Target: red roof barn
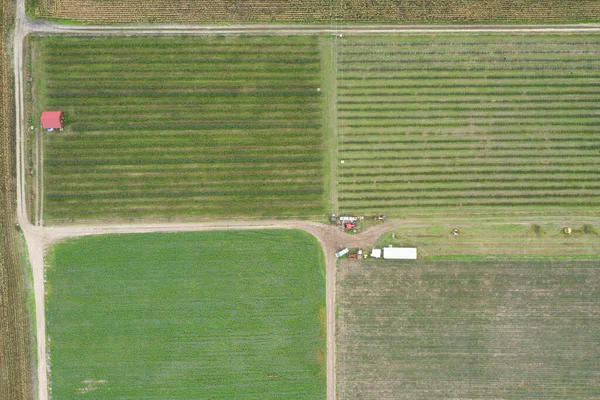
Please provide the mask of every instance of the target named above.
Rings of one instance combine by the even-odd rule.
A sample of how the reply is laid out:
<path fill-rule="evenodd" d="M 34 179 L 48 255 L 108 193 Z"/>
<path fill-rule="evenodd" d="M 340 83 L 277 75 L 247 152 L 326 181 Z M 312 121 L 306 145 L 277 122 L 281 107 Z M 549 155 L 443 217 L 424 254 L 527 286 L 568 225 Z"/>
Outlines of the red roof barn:
<path fill-rule="evenodd" d="M 64 113 L 61 111 L 44 111 L 41 116 L 41 122 L 43 129 L 62 129 L 64 126 Z"/>

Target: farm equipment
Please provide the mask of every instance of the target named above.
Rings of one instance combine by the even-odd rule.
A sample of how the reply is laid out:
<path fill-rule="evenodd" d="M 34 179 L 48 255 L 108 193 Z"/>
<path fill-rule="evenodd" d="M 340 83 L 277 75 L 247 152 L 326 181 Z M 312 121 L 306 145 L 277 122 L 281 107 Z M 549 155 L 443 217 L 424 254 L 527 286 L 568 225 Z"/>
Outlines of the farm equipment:
<path fill-rule="evenodd" d="M 356 228 L 356 224 L 352 222 L 346 222 L 343 224 L 344 230 L 349 230 L 354 229 Z"/>
<path fill-rule="evenodd" d="M 356 253 L 352 253 L 348 255 L 348 260 L 355 260 L 357 259 L 357 255 Z"/>

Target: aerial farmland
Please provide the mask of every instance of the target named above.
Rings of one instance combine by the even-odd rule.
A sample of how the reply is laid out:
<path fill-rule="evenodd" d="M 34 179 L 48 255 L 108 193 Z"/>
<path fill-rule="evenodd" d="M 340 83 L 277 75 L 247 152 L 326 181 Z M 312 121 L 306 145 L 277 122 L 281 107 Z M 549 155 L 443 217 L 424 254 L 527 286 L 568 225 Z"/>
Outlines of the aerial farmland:
<path fill-rule="evenodd" d="M 447 213 L 462 209 L 496 212 L 500 209 L 529 209 L 533 212 L 562 212 L 565 208 L 596 210 L 600 205 L 600 188 L 598 182 L 600 139 L 600 77 L 598 73 L 600 36 L 570 36 L 445 35 L 438 36 L 372 37 L 348 37 L 337 41 L 337 106 L 338 158 L 345 163 L 338 167 L 339 208 L 347 213 L 406 213 L 413 209 Z"/>
<path fill-rule="evenodd" d="M 302 231 L 238 231 L 136 235 L 104 235 L 75 240 L 57 245 L 48 256 L 48 334 L 50 341 L 52 391 L 55 398 L 72 398 L 78 395 L 99 399 L 160 399 L 165 391 L 171 398 L 278 398 L 315 399 L 324 397 L 325 389 L 325 292 L 323 255 L 315 239 Z M 232 258 L 231 252 L 244 248 L 243 260 Z M 219 245 L 228 242 L 228 250 Z"/>
<path fill-rule="evenodd" d="M 409 262 L 379 260 L 359 263 L 342 262 L 339 267 L 338 282 L 339 310 L 337 339 L 338 343 L 338 399 L 486 398 L 591 399 L 596 397 L 600 387 L 596 374 L 600 355 L 597 336 L 600 313 L 597 300 L 600 287 L 598 257 L 590 259 L 564 260 L 543 259 L 495 260 L 480 258 Z"/>
<path fill-rule="evenodd" d="M 78 219 L 207 216 L 298 216 L 324 213 L 323 152 L 324 123 L 318 38 L 278 38 L 243 37 L 233 38 L 160 37 L 106 38 L 50 37 L 35 39 L 32 44 L 32 57 L 40 69 L 32 74 L 45 76 L 38 107 L 63 110 L 68 121 L 66 132 L 47 133 L 44 152 L 45 220 L 52 221 Z"/>
<path fill-rule="evenodd" d="M 595 399 L 599 393 L 600 269 L 600 3 L 593 0 L 415 0 L 266 1 L 70 0 L 17 0 L 14 21 L 8 8 L 3 27 L 13 44 L 3 57 L 3 85 L 15 84 L 13 108 L 9 106 L 10 92 L 3 92 L 3 154 L 3 187 L 0 226 L 0 298 L 23 306 L 10 313 L 0 300 L 0 372 L 6 359 L 12 375 L 0 374 L 0 398 L 42 400 L 82 398 L 105 399 L 409 399 L 418 398 Z"/>
<path fill-rule="evenodd" d="M 362 35 L 98 37 L 66 36 L 31 37 L 29 45 L 32 106 L 29 111 L 32 124 L 43 109 L 64 119 L 64 128 L 42 131 L 42 144 L 35 149 L 43 175 L 38 225 L 118 221 L 124 229 L 133 221 L 211 221 L 224 217 L 233 229 L 243 219 L 288 218 L 288 225 L 316 233 L 330 258 L 344 240 L 334 226 L 315 228 L 329 214 L 420 218 L 408 234 L 400 228 L 365 240 L 357 246 L 410 245 L 421 254 L 413 264 L 392 264 L 384 260 L 355 261 L 355 253 L 345 252 L 335 272 L 330 260 L 327 291 L 338 291 L 338 301 L 312 311 L 312 322 L 326 327 L 328 349 L 305 353 L 313 363 L 277 361 L 276 372 L 260 371 L 261 376 L 280 377 L 288 373 L 308 384 L 296 386 L 250 377 L 228 360 L 212 381 L 201 380 L 197 385 L 174 383 L 170 393 L 201 393 L 223 399 L 232 394 L 219 388 L 226 382 L 248 387 L 248 396 L 275 397 L 284 387 L 299 398 L 399 398 L 397 392 L 410 397 L 479 397 L 483 394 L 559 398 L 561 393 L 584 398 L 599 388 L 591 380 L 596 351 L 592 334 L 599 321 L 591 298 L 596 297 L 597 223 L 586 221 L 600 207 L 599 160 L 598 36 L 577 34 L 535 35 L 476 34 L 366 36 Z M 94 277 L 90 271 L 69 282 L 76 261 L 61 262 L 61 250 L 77 243 L 56 246 L 48 272 L 49 387 L 63 396 L 75 392 L 136 398 L 143 391 L 149 399 L 166 383 L 142 381 L 167 361 L 177 363 L 176 375 L 207 373 L 185 366 L 197 357 L 207 369 L 216 354 L 225 359 L 220 341 L 207 353 L 182 352 L 180 357 L 166 358 L 163 345 L 139 370 L 123 375 L 126 366 L 98 369 L 74 337 L 89 337 L 88 326 L 125 323 L 141 312 L 131 302 L 121 311 L 84 320 L 68 318 L 77 299 L 62 298 Z M 199 238 L 197 251 L 208 255 L 213 248 L 244 248 L 242 257 L 252 261 L 268 248 L 279 251 L 274 266 L 305 258 L 274 238 L 253 236 L 237 246 L 240 233 L 230 232 L 216 240 Z M 220 281 L 166 275 L 159 280 L 168 288 L 147 286 L 154 278 L 143 276 L 131 284 L 142 292 L 170 292 L 190 280 L 232 297 L 244 291 Z M 563 361 L 571 355 L 560 339 L 568 335 L 582 337 L 573 364 L 541 356 L 535 370 L 529 363 L 536 349 L 545 347 Z M 590 286 L 571 302 L 551 310 L 540 326 L 532 316 L 565 297 L 557 282 Z M 151 244 L 190 257 L 200 257 L 188 247 L 189 237 L 168 236 Z M 188 340 L 207 341 L 207 332 L 194 330 L 194 324 L 179 327 L 173 345 L 188 348 Z M 105 237 L 111 244 L 105 251 L 112 254 L 138 245 L 121 237 Z M 582 228 L 571 228 L 549 217 L 566 213 L 577 215 Z M 557 327 L 572 308 L 581 311 L 582 324 L 569 321 L 570 332 Z M 239 352 L 241 366 L 257 363 L 249 341 Z M 174 324 L 184 309 L 177 296 L 164 319 Z M 508 225 L 512 217 L 524 213 L 547 222 Z M 257 302 L 269 302 L 272 298 L 261 281 L 254 285 Z M 124 355 L 107 344 L 95 351 L 116 360 Z M 115 328 L 114 342 L 127 349 L 132 338 Z M 579 377 L 557 387 L 560 376 L 575 367 Z M 430 307 L 454 321 L 431 323 Z M 494 378 L 503 362 L 498 353 L 510 361 L 510 368 L 499 379 Z M 274 272 L 259 269 L 266 260 L 247 265 L 265 278 Z M 499 287 L 481 288 L 477 282 L 488 275 Z M 462 229 L 446 224 L 439 229 L 440 215 L 457 221 Z M 275 334 L 275 343 L 308 325 Z M 170 340 L 154 329 L 147 342 Z M 113 281 L 127 282 L 131 277 L 115 269 Z M 531 342 L 534 329 L 547 329 L 548 335 Z M 118 261 L 89 266 L 104 272 Z M 243 335 L 262 337 L 264 325 Z M 508 290 L 522 293 L 524 297 L 499 297 Z M 285 307 L 284 318 L 295 318 L 294 308 Z M 528 301 L 537 308 L 519 316 Z M 296 224 L 295 218 L 312 220 L 314 225 Z M 157 273 L 168 267 L 160 263 L 149 268 Z M 536 382 L 525 386 L 518 383 L 520 376 Z M 264 349 L 276 362 L 278 349 Z M 250 270 L 230 279 L 250 279 Z M 482 300 L 463 295 L 482 291 Z M 209 276 L 230 276 L 217 268 Z M 509 334 L 516 338 L 511 343 L 498 338 Z M 508 318 L 503 311 L 516 310 L 517 316 Z M 104 308 L 115 309 L 116 296 Z M 327 374 L 327 390 L 319 384 Z M 332 272 L 341 277 L 335 287 Z M 314 289 L 326 290 L 323 280 Z M 474 300 L 490 305 L 480 309 Z M 271 227 L 286 227 L 284 220 Z"/>

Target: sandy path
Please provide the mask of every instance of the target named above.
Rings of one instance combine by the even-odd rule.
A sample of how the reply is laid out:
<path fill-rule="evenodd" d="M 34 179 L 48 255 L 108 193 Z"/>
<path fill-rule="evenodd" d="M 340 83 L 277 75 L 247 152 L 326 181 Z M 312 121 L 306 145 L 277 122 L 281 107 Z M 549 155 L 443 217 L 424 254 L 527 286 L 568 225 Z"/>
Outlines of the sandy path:
<path fill-rule="evenodd" d="M 32 226 L 25 213 L 24 147 L 23 143 L 24 131 L 23 45 L 25 36 L 30 33 L 80 34 L 85 35 L 110 35 L 205 34 L 315 35 L 320 34 L 389 34 L 412 33 L 478 33 L 483 32 L 516 33 L 600 32 L 600 24 L 489 26 L 476 25 L 462 26 L 340 25 L 333 26 L 319 25 L 241 25 L 219 26 L 181 25 L 86 26 L 63 25 L 42 21 L 28 21 L 25 16 L 24 0 L 17 0 L 15 28 L 13 35 L 13 65 L 15 81 L 15 89 L 17 184 L 17 214 L 27 243 L 30 263 L 33 270 L 36 312 L 37 370 L 38 400 L 47 400 L 48 396 L 44 296 L 44 252 L 46 247 L 59 240 L 77 236 L 114 233 L 174 232 L 237 229 L 301 229 L 317 237 L 325 252 L 327 289 L 327 400 L 334 400 L 336 396 L 335 367 L 335 282 L 336 262 L 334 251 L 342 247 L 367 247 L 373 244 L 382 233 L 397 226 L 421 226 L 429 221 L 405 221 L 379 225 L 359 235 L 345 235 L 339 228 L 305 221 L 237 221 L 206 223 L 107 225 L 56 227 Z M 43 215 L 39 215 L 40 226 Z M 36 195 L 41 199 L 41 191 Z"/>

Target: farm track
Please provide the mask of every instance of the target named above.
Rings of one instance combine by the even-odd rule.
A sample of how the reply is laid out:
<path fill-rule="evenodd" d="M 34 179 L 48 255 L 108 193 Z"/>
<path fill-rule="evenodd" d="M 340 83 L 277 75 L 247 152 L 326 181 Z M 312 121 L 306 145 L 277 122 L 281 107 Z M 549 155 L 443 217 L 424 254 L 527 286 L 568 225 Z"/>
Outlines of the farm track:
<path fill-rule="evenodd" d="M 116 27 L 112 26 L 66 26 L 46 22 L 26 20 L 23 0 L 18 0 L 13 45 L 13 66 L 15 81 L 15 102 L 17 142 L 16 148 L 17 170 L 17 215 L 27 242 L 30 263 L 33 268 L 36 312 L 37 364 L 38 400 L 48 400 L 48 394 L 44 299 L 44 249 L 56 241 L 82 235 L 114 233 L 169 232 L 226 229 L 262 229 L 277 228 L 302 229 L 316 236 L 324 249 L 326 265 L 327 301 L 327 400 L 335 399 L 335 274 L 336 262 L 333 251 L 342 246 L 358 247 L 371 245 L 383 232 L 398 226 L 422 225 L 427 221 L 397 222 L 381 225 L 360 235 L 348 236 L 333 227 L 302 221 L 237 221 L 214 223 L 115 225 L 52 227 L 35 227 L 28 220 L 25 209 L 24 149 L 23 142 L 24 128 L 23 47 L 24 39 L 29 33 L 50 34 L 99 35 L 158 35 L 179 34 L 202 35 L 229 34 L 272 35 L 358 34 L 439 33 L 473 33 L 490 32 L 494 33 L 575 32 L 600 32 L 600 24 L 549 26 L 507 26 L 495 27 L 474 25 L 470 26 L 443 26 L 439 27 L 423 26 L 337 26 L 333 27 L 308 25 L 290 26 L 257 25 L 221 26 L 199 26 L 171 25 Z M 570 220 L 565 215 L 559 219 Z M 584 220 L 589 223 L 590 218 Z"/>

